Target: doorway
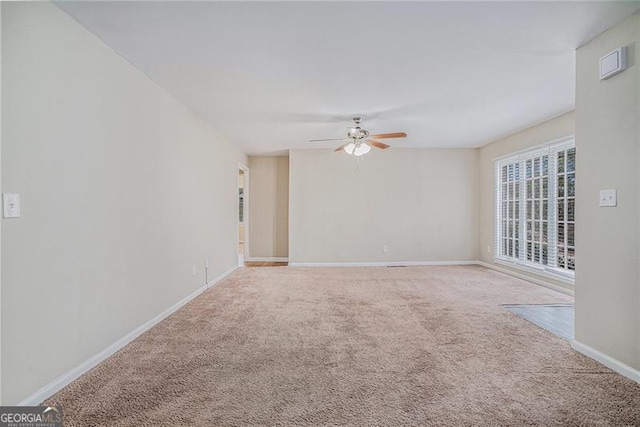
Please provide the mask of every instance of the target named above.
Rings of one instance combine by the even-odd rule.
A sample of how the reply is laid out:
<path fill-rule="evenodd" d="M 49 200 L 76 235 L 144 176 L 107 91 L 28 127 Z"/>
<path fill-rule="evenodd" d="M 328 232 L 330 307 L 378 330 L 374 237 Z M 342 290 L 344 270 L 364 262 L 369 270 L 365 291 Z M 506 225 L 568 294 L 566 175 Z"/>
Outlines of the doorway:
<path fill-rule="evenodd" d="M 248 240 L 248 186 L 249 170 L 247 166 L 239 163 L 238 168 L 238 213 L 237 217 L 238 221 L 237 245 L 238 263 L 239 266 L 244 266 L 244 262 L 247 256 Z"/>

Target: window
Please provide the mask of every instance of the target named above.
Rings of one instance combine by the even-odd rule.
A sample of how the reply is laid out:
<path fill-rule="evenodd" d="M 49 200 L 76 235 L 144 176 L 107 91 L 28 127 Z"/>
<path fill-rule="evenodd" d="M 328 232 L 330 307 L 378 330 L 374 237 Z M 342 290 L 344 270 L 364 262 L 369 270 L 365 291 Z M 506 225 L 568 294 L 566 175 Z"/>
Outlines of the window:
<path fill-rule="evenodd" d="M 557 230 L 557 267 L 565 269 L 575 271 L 575 147 L 557 152 Z"/>
<path fill-rule="evenodd" d="M 573 137 L 525 151 L 506 156 L 496 160 L 496 219 L 495 256 L 499 260 L 538 270 L 542 270 L 572 277 L 575 267 L 575 146 Z"/>
<path fill-rule="evenodd" d="M 526 218 L 525 229 L 526 253 L 525 259 L 530 262 L 543 265 L 548 265 L 548 220 L 549 216 L 548 211 L 549 202 L 548 191 L 548 154 L 543 154 L 534 156 L 525 160 L 525 186 L 526 190 L 525 199 L 525 212 Z"/>

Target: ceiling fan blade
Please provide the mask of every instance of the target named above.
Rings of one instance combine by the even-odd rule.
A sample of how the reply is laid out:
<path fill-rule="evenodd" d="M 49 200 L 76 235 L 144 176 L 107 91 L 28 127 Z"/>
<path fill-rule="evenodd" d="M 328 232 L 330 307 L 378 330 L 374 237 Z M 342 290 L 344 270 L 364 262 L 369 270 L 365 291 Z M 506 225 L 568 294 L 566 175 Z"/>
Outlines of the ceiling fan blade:
<path fill-rule="evenodd" d="M 402 138 L 407 137 L 407 134 L 403 132 L 395 132 L 397 133 L 392 133 L 380 134 L 372 135 L 372 138 L 378 139 L 391 138 Z"/>
<path fill-rule="evenodd" d="M 326 142 L 343 141 L 347 141 L 347 139 L 343 138 L 338 138 L 334 139 L 317 139 L 307 141 L 310 143 Z"/>
<path fill-rule="evenodd" d="M 386 149 L 390 147 L 388 144 L 385 144 L 378 141 L 372 140 L 367 140 L 367 144 L 380 149 Z"/>

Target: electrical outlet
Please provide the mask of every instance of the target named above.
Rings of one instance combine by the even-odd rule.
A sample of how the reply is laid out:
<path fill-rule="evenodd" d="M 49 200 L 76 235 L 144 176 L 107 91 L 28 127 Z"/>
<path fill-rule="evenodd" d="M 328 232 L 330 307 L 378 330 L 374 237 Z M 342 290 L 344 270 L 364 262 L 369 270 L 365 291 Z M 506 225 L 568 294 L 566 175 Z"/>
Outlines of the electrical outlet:
<path fill-rule="evenodd" d="M 390 250 L 390 246 L 388 244 L 384 244 L 386 245 L 383 245 L 383 251 L 384 253 L 388 253 Z"/>
<path fill-rule="evenodd" d="M 489 245 L 487 245 L 487 253 L 491 253 L 491 246 Z"/>
<path fill-rule="evenodd" d="M 192 268 L 192 276 L 195 277 L 196 277 L 197 273 L 197 269 L 196 265 L 193 265 Z"/>

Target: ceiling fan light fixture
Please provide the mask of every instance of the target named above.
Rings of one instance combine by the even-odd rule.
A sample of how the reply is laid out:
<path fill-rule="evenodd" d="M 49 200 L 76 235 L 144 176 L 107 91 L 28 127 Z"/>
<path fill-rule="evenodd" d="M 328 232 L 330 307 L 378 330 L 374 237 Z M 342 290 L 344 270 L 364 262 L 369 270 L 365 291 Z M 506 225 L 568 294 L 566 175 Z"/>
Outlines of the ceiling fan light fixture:
<path fill-rule="evenodd" d="M 353 154 L 356 147 L 356 144 L 352 142 L 345 146 L 344 149 L 345 152 L 350 155 Z"/>
<path fill-rule="evenodd" d="M 357 156 L 361 156 L 367 153 L 371 150 L 371 147 L 367 144 L 363 142 L 356 146 L 353 152 L 353 155 Z"/>

